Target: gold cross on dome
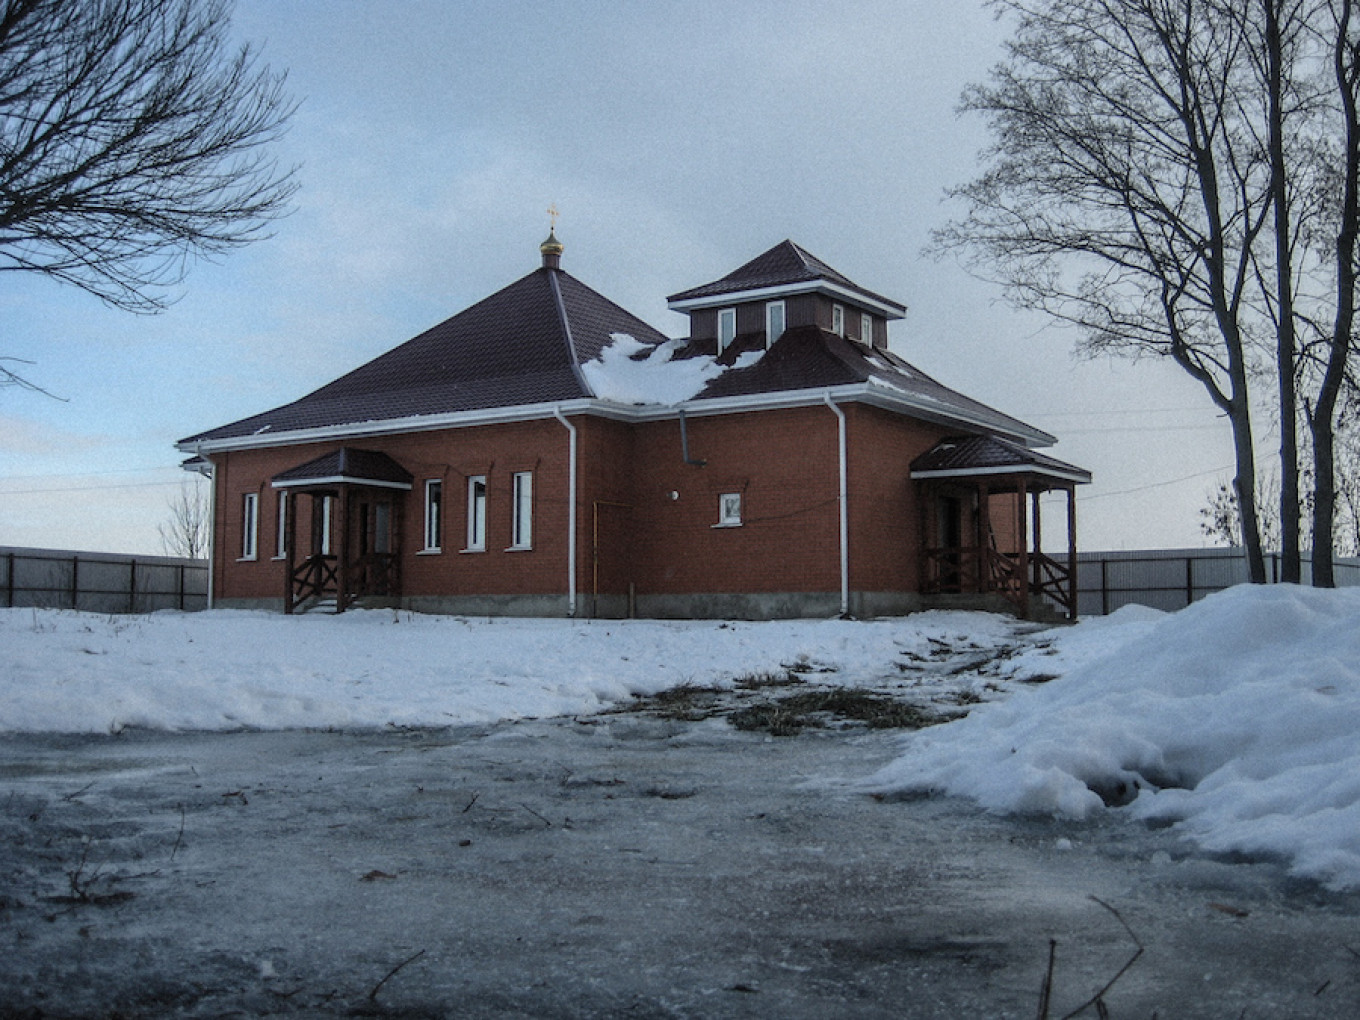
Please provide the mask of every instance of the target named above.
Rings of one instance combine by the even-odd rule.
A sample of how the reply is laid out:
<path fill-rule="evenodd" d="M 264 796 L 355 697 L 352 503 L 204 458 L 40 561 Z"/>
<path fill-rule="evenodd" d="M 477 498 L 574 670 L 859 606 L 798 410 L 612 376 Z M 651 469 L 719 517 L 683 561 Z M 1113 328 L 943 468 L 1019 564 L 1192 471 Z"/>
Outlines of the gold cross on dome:
<path fill-rule="evenodd" d="M 555 228 L 556 222 L 560 214 L 555 205 L 555 202 L 548 207 L 547 211 L 550 217 L 550 232 L 555 232 Z"/>

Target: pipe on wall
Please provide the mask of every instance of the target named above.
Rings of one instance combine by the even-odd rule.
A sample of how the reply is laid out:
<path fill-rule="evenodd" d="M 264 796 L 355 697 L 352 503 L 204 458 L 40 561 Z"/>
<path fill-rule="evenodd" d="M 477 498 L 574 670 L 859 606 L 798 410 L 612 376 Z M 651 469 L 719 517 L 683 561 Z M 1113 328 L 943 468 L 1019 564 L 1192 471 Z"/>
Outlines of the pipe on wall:
<path fill-rule="evenodd" d="M 847 426 L 845 413 L 834 403 L 828 390 L 824 395 L 824 403 L 838 418 L 838 431 L 839 491 L 838 495 L 839 511 L 840 582 L 841 612 L 842 617 L 849 615 L 848 513 L 847 444 Z"/>
<path fill-rule="evenodd" d="M 576 583 L 577 565 L 577 429 L 562 413 L 560 407 L 554 407 L 553 415 L 569 432 L 569 473 L 568 524 L 568 579 L 567 596 L 568 600 L 567 613 L 568 617 L 575 617 L 577 609 L 577 587 Z"/>

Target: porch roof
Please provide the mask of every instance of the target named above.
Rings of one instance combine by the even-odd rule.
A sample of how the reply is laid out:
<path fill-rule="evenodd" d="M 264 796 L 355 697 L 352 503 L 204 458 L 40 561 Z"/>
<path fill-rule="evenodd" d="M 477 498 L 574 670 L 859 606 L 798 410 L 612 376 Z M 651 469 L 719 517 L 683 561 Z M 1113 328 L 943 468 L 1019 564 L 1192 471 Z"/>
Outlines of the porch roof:
<path fill-rule="evenodd" d="M 956 478 L 1026 476 L 1077 484 L 1089 484 L 1092 478 L 1089 471 L 995 436 L 974 436 L 946 438 L 911 463 L 912 479 L 939 479 Z"/>
<path fill-rule="evenodd" d="M 410 490 L 413 486 L 413 476 L 388 455 L 382 452 L 343 447 L 282 472 L 271 479 L 271 487 L 283 489 L 343 484 Z"/>

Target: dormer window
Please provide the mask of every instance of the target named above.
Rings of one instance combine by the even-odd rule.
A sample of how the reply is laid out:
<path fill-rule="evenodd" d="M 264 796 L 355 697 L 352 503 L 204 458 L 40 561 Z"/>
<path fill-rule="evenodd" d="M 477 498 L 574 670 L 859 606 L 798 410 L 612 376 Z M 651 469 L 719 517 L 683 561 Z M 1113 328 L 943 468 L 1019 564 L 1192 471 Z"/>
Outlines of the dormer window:
<path fill-rule="evenodd" d="M 832 309 L 832 332 L 839 336 L 845 336 L 845 317 L 843 305 L 833 304 Z"/>
<path fill-rule="evenodd" d="M 861 333 L 860 339 L 863 344 L 873 346 L 873 321 L 872 316 L 867 313 L 862 313 L 860 329 Z"/>
<path fill-rule="evenodd" d="M 781 300 L 768 302 L 765 307 L 766 315 L 766 347 L 772 345 L 782 334 L 785 330 L 785 302 Z"/>
<path fill-rule="evenodd" d="M 718 352 L 720 353 L 734 342 L 736 335 L 736 308 L 724 308 L 718 312 Z"/>

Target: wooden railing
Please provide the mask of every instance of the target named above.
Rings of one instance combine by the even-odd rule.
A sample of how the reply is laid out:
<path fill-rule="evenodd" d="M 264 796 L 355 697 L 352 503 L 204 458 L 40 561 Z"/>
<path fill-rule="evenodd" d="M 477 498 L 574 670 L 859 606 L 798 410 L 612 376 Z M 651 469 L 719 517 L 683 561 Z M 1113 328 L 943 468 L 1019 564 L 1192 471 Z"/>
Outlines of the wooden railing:
<path fill-rule="evenodd" d="M 1070 616 L 1074 616 L 1075 606 L 1075 587 L 1071 573 L 1066 564 L 1060 562 L 1042 553 L 1032 553 L 1030 557 L 1032 576 L 1030 590 L 1032 594 L 1047 598 L 1060 607 Z"/>
<path fill-rule="evenodd" d="M 924 574 L 921 591 L 927 594 L 1000 594 L 1023 612 L 1027 611 L 1028 597 L 1047 598 L 1070 614 L 1073 607 L 1073 587 L 1070 573 L 1064 564 L 1041 553 L 1029 554 L 1029 580 L 1022 576 L 1020 555 L 1000 552 L 990 547 L 960 547 L 956 548 L 928 548 L 924 550 Z"/>
<path fill-rule="evenodd" d="M 290 612 L 311 599 L 336 598 L 337 610 L 342 610 L 357 599 L 370 596 L 391 596 L 400 594 L 398 556 L 388 553 L 369 553 L 347 564 L 344 593 L 340 592 L 339 567 L 338 558 L 334 555 L 313 554 L 292 571 Z"/>
<path fill-rule="evenodd" d="M 347 572 L 347 584 L 350 599 L 367 596 L 389 596 L 399 594 L 398 559 L 396 555 L 388 553 L 369 553 L 350 563 Z"/>
<path fill-rule="evenodd" d="M 289 613 L 309 599 L 318 599 L 337 595 L 338 591 L 337 569 L 338 561 L 336 556 L 328 554 L 313 554 L 292 570 Z"/>

